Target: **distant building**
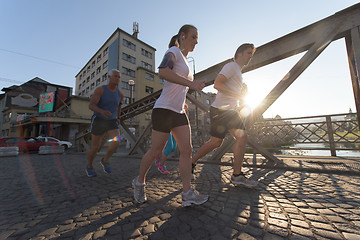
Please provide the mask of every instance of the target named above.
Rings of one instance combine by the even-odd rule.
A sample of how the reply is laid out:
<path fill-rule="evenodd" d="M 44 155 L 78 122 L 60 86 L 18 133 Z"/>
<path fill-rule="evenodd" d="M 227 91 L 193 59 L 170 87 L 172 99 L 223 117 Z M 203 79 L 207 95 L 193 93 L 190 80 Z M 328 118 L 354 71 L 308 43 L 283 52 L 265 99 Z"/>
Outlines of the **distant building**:
<path fill-rule="evenodd" d="M 138 39 L 138 24 L 134 22 L 134 33 L 130 34 L 118 28 L 113 33 L 83 67 L 80 72 L 76 75 L 75 96 L 90 97 L 93 93 L 96 87 L 107 84 L 107 74 L 110 69 L 118 69 L 121 73 L 121 81 L 119 85 L 119 89 L 124 95 L 123 103 L 126 105 L 142 98 L 160 89 L 164 86 L 155 72 L 155 48 Z M 137 130 L 144 129 L 146 125 L 150 122 L 150 113 L 146 113 L 133 118 L 131 123 Z M 134 86 L 129 85 L 129 80 L 134 80 L 135 84 Z M 130 124 L 129 120 L 126 124 Z"/>
<path fill-rule="evenodd" d="M 62 106 L 64 101 L 70 97 L 72 92 L 72 88 L 64 86 L 52 84 L 40 78 L 37 77 L 19 86 L 15 85 L 1 89 L 5 93 L 0 96 L 0 110 L 2 115 L 0 129 L 1 127 L 1 137 L 10 136 L 8 137 L 19 136 L 37 136 L 42 133 L 51 136 L 62 138 L 67 140 L 68 136 L 64 134 L 69 131 L 67 129 L 53 119 L 46 118 L 43 122 L 38 119 L 44 117 L 53 117 L 56 110 Z"/>

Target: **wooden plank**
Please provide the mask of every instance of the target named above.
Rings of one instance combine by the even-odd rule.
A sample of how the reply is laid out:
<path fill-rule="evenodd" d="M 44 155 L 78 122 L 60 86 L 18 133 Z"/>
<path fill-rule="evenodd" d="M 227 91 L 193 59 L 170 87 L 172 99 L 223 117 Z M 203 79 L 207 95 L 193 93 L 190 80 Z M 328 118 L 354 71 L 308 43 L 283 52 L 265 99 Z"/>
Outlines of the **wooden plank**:
<path fill-rule="evenodd" d="M 151 129 L 152 125 L 152 122 L 150 122 L 147 126 L 142 134 L 133 146 L 129 152 L 128 156 L 129 155 L 132 155 L 139 146 L 139 144 L 140 144 Z M 145 149 L 142 149 L 143 152 L 145 152 Z"/>
<path fill-rule="evenodd" d="M 337 32 L 332 39 L 334 41 L 347 35 L 350 30 L 360 25 L 360 3 L 359 3 L 317 22 L 300 29 L 263 45 L 258 47 L 250 63 L 241 71 L 244 73 L 267 65 L 286 58 L 300 53 L 309 50 L 314 44 L 316 42 L 324 36 L 331 34 L 333 27 L 342 23 Z M 206 80 L 206 86 L 213 84 L 216 77 L 223 65 L 232 60 L 231 58 L 200 72 L 195 75 L 195 80 Z"/>
<path fill-rule="evenodd" d="M 359 126 L 360 126 L 360 27 L 356 27 L 351 30 L 351 34 L 347 36 L 345 38 L 347 50 L 349 66 L 354 96 L 355 100 L 355 104 L 357 112 L 357 118 Z"/>
<path fill-rule="evenodd" d="M 340 24 L 331 27 L 333 27 L 329 34 L 325 36 L 321 36 L 318 40 L 309 50 L 280 81 L 270 92 L 260 104 L 255 109 L 251 115 L 255 118 L 253 118 L 248 120 L 254 122 L 257 116 L 261 116 L 280 96 L 298 77 L 322 52 L 331 42 L 338 33 L 342 23 L 338 23 Z"/>
<path fill-rule="evenodd" d="M 120 124 L 121 131 L 130 142 L 132 146 L 135 146 L 136 142 L 136 138 L 135 137 L 129 129 L 124 123 L 125 122 L 121 121 Z M 140 145 L 139 148 L 136 149 L 140 152 L 138 153 L 144 154 L 145 152 L 145 151 Z"/>

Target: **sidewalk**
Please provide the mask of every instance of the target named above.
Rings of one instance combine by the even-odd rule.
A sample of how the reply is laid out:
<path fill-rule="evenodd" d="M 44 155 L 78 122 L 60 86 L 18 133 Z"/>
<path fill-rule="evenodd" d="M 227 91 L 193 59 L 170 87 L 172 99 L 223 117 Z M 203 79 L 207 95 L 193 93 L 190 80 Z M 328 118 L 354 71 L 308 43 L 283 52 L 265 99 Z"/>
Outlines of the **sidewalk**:
<path fill-rule="evenodd" d="M 134 202 L 131 181 L 138 173 L 140 157 L 121 156 L 117 154 L 111 160 L 113 174 L 106 175 L 98 162 L 100 157 L 95 160 L 95 166 L 98 176 L 94 178 L 88 178 L 85 173 L 86 154 L 68 153 L 61 155 L 22 155 L 15 157 L 0 158 L 1 167 L 0 178 L 0 239 L 217 239 L 360 239 L 360 181 L 358 159 L 350 159 L 338 158 L 333 162 L 326 158 L 303 158 L 299 156 L 281 157 L 286 165 L 277 166 L 264 160 L 258 155 L 254 163 L 252 156 L 248 156 L 245 165 L 252 179 L 259 179 L 259 185 L 253 189 L 235 187 L 229 183 L 232 172 L 230 155 L 223 156 L 222 163 L 198 163 L 194 184 L 200 192 L 209 195 L 209 201 L 203 205 L 185 208 L 181 206 L 181 184 L 177 160 L 171 160 L 166 163 L 171 175 L 161 175 L 154 166 L 150 169 L 147 179 L 147 191 L 148 203 L 138 204 Z"/>

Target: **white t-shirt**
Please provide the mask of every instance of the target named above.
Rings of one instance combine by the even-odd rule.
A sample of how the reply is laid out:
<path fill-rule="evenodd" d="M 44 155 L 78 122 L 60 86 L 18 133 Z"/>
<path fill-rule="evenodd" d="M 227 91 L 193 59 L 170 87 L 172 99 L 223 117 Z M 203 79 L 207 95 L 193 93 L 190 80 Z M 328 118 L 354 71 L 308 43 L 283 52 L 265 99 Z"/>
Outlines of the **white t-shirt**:
<path fill-rule="evenodd" d="M 162 92 L 160 96 L 155 103 L 154 108 L 162 108 L 171 110 L 178 113 L 185 113 L 184 106 L 187 92 L 188 92 L 189 87 L 173 83 L 165 80 L 164 85 Z M 166 51 L 165 55 L 170 52 L 175 56 L 175 60 L 174 64 L 173 69 L 176 74 L 185 78 L 193 82 L 193 76 L 190 70 L 187 60 L 183 55 L 179 48 L 175 46 L 173 46 Z"/>
<path fill-rule="evenodd" d="M 220 74 L 224 75 L 227 79 L 225 83 L 227 87 L 233 91 L 239 92 L 240 93 L 242 89 L 243 81 L 241 69 L 239 65 L 235 62 L 230 62 L 225 65 L 219 73 Z M 218 91 L 214 102 L 213 102 L 211 106 L 217 108 L 224 110 L 235 110 L 237 105 L 238 98 L 226 94 Z"/>

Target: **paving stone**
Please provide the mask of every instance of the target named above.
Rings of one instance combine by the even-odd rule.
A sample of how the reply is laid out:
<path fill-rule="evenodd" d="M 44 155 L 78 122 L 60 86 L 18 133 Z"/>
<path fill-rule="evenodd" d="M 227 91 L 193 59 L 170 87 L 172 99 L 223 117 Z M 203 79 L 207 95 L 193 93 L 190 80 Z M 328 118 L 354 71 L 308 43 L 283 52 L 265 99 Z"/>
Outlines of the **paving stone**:
<path fill-rule="evenodd" d="M 346 232 L 342 233 L 347 240 L 358 240 L 360 235 L 360 231 L 357 233 L 348 233 Z"/>
<path fill-rule="evenodd" d="M 147 177 L 147 193 L 149 201 L 143 205 L 135 203 L 132 196 L 133 190 L 130 184 L 139 165 L 140 159 L 124 157 L 119 161 L 112 161 L 112 166 L 116 174 L 106 175 L 99 170 L 98 178 L 88 178 L 81 169 L 86 162 L 86 155 L 68 155 L 60 157 L 73 192 L 76 198 L 66 189 L 51 161 L 43 156 L 32 157 L 32 168 L 36 171 L 38 181 L 43 197 L 44 206 L 38 205 L 23 177 L 18 165 L 5 164 L 7 160 L 2 159 L 5 167 L 13 166 L 13 170 L 4 169 L 1 187 L 7 188 L 0 192 L 0 199 L 7 199 L 0 204 L 0 238 L 6 235 L 8 239 L 147 239 L 215 239 L 214 237 L 221 239 L 314 239 L 314 230 L 318 239 L 336 238 L 351 238 L 359 235 L 360 209 L 360 187 L 353 183 L 360 182 L 360 177 L 348 175 L 306 172 L 298 172 L 276 169 L 248 168 L 253 177 L 265 176 L 254 190 L 229 186 L 228 182 L 232 173 L 232 167 L 213 164 L 202 164 L 196 182 L 196 189 L 210 195 L 209 201 L 203 205 L 186 208 L 181 207 L 181 182 L 177 161 L 169 161 L 169 168 L 172 172 L 171 176 L 160 175 L 156 169 L 151 168 Z M 11 193 L 6 198 L 1 195 L 4 192 Z M 197 238 L 194 233 L 198 233 L 201 237 Z"/>

